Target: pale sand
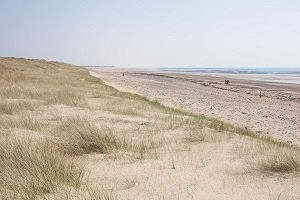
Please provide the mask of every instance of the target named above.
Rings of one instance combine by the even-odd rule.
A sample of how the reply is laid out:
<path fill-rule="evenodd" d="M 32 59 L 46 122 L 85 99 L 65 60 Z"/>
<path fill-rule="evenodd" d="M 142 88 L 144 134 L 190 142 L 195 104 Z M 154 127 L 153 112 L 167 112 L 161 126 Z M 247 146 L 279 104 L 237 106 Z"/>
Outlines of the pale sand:
<path fill-rule="evenodd" d="M 97 76 L 101 77 L 106 83 L 112 85 L 120 90 L 133 92 L 159 101 L 164 104 L 185 110 L 191 112 L 202 114 L 211 117 L 217 118 L 235 125 L 249 128 L 258 134 L 266 135 L 278 140 L 287 142 L 298 145 L 300 144 L 300 86 L 295 84 L 282 84 L 267 82 L 236 79 L 230 79 L 231 82 L 229 86 L 223 84 L 224 78 L 220 77 L 204 76 L 173 73 L 134 72 L 132 69 L 123 76 L 121 71 L 104 69 L 107 71 L 97 70 Z M 263 96 L 259 97 L 260 89 Z"/>
<path fill-rule="evenodd" d="M 266 171 L 262 169 L 261 163 L 266 163 L 278 155 L 282 158 L 293 155 L 297 161 L 300 155 L 298 150 L 283 147 L 247 136 L 217 131 L 192 124 L 196 130 L 189 130 L 187 126 L 183 126 L 185 116 L 176 115 L 173 117 L 151 106 L 151 110 L 142 108 L 148 103 L 130 99 L 130 95 L 123 97 L 113 93 L 106 94 L 102 87 L 95 87 L 89 84 L 86 88 L 88 106 L 80 107 L 68 105 L 45 104 L 40 101 L 27 99 L 36 105 L 34 110 L 27 110 L 21 111 L 12 116 L 1 114 L 0 119 L 19 117 L 23 119 L 28 116 L 36 120 L 46 128 L 40 131 L 32 131 L 22 128 L 14 128 L 8 132 L 12 137 L 50 138 L 63 132 L 56 132 L 66 119 L 80 116 L 100 128 L 107 128 L 122 139 L 134 140 L 132 144 L 138 145 L 136 151 L 126 150 L 118 150 L 105 154 L 93 153 L 76 156 L 76 163 L 84 166 L 92 184 L 104 192 L 112 192 L 120 200 L 159 200 L 164 199 L 168 200 L 179 199 L 193 200 L 204 199 L 226 199 L 231 200 L 250 199 L 273 200 L 300 199 L 300 179 L 299 172 L 277 172 Z M 141 75 L 127 74 L 123 77 L 118 73 L 109 74 L 105 73 L 96 74 L 92 75 L 102 76 L 106 82 L 124 90 L 134 92 L 138 89 L 151 97 L 156 98 L 155 91 L 159 91 L 162 97 L 167 97 L 171 94 L 177 95 L 183 92 L 177 88 L 181 84 L 189 87 L 186 97 L 181 97 L 183 100 L 189 96 L 193 87 L 197 93 L 211 91 L 227 91 L 202 86 L 198 88 L 196 84 L 189 81 L 170 79 L 177 83 L 174 87 L 166 80 L 156 77 L 158 80 L 153 80 Z M 36 67 L 57 70 L 66 66 L 55 63 L 46 63 L 42 61 L 32 61 L 21 59 L 13 59 L 8 64 L 21 67 L 26 70 L 31 69 L 36 73 Z M 141 141 L 161 144 L 145 153 L 144 159 L 139 157 L 139 145 Z M 204 140 L 193 142 L 186 140 L 191 134 L 212 136 Z M 25 87 L 31 86 L 35 80 L 30 77 L 26 79 L 22 76 L 15 76 L 16 80 L 24 78 Z M 54 80 L 53 87 L 65 86 L 65 81 L 59 82 L 49 76 L 50 80 Z M 136 114 L 123 112 L 141 107 L 141 113 Z M 79 85 L 86 80 L 76 76 Z M 69 187 L 67 188 L 72 195 L 73 189 Z M 35 84 L 33 88 L 45 86 Z M 47 197 L 54 199 L 51 192 Z M 48 77 L 42 75 L 46 82 Z M 166 103 L 173 103 L 165 99 Z M 0 126 L 0 136 L 2 134 Z M 58 193 L 61 188 L 57 188 Z M 2 66 L 0 62 L 0 70 Z"/>

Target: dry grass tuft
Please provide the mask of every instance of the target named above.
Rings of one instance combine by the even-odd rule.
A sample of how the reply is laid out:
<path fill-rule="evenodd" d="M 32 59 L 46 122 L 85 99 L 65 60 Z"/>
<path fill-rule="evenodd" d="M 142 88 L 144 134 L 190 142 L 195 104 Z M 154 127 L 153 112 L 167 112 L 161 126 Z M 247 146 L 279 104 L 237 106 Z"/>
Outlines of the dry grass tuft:
<path fill-rule="evenodd" d="M 184 138 L 186 142 L 192 143 L 209 142 L 215 143 L 218 142 L 218 143 L 222 141 L 226 138 L 230 138 L 230 136 L 228 134 L 224 133 L 217 133 L 213 130 L 209 129 L 201 129 L 196 131 L 194 130 L 189 132 L 188 136 L 187 136 Z"/>
<path fill-rule="evenodd" d="M 72 117 L 67 119 L 62 122 L 56 131 L 55 135 L 60 137 L 57 138 L 60 140 L 63 138 L 63 142 L 58 142 L 62 150 L 63 151 L 68 154 L 75 155 L 87 153 L 97 152 L 102 153 L 108 153 L 116 149 L 122 149 L 124 146 L 124 142 L 119 139 L 113 134 L 111 129 L 107 128 L 99 128 L 88 119 L 77 116 L 78 117 Z"/>
<path fill-rule="evenodd" d="M 239 143 L 236 143 L 236 150 L 240 155 L 240 157 L 245 157 L 247 162 L 253 164 L 255 169 L 259 168 L 262 172 L 274 172 L 278 173 L 295 172 L 300 172 L 300 160 L 299 149 L 291 146 L 285 145 L 287 144 L 277 143 L 272 140 L 268 140 L 259 138 L 251 137 L 240 136 L 238 140 Z"/>
<path fill-rule="evenodd" d="M 0 114 L 7 114 L 12 115 L 22 110 L 34 110 L 34 104 L 32 102 L 26 101 L 19 101 L 5 100 L 1 100 L 0 103 Z"/>
<path fill-rule="evenodd" d="M 202 129 L 201 131 L 197 132 L 193 132 L 191 133 L 186 137 L 185 138 L 186 141 L 190 143 L 196 143 L 203 142 L 207 141 L 207 135 L 203 133 Z"/>
<path fill-rule="evenodd" d="M 157 148 L 162 145 L 162 141 L 154 141 L 153 139 L 149 141 L 144 141 L 136 142 L 135 144 L 131 143 L 132 144 L 128 146 L 128 150 L 134 152 L 135 158 L 143 160 L 147 158 L 157 158 L 157 154 L 152 152 L 152 150 Z"/>
<path fill-rule="evenodd" d="M 81 91 L 75 91 L 75 90 L 71 88 L 65 87 L 66 88 L 62 88 L 53 90 L 44 91 L 42 94 L 41 93 L 39 98 L 45 101 L 50 104 L 63 104 L 71 106 L 84 107 L 87 105 L 86 99 L 84 93 Z"/>
<path fill-rule="evenodd" d="M 285 153 L 279 153 L 275 155 L 274 155 L 270 158 L 266 159 L 262 162 L 260 163 L 262 171 L 273 172 L 283 173 L 288 172 L 296 172 L 300 171 L 300 162 L 299 157 L 296 156 L 296 155 Z"/>
<path fill-rule="evenodd" d="M 63 186 L 68 186 L 78 188 L 81 184 L 82 179 L 84 175 L 84 172 L 82 167 L 77 166 L 72 158 L 64 156 L 58 153 L 54 146 L 50 145 L 50 143 L 45 141 L 22 140 L 15 138 L 9 138 L 0 145 L 0 188 L 4 188 L 7 192 L 23 199 L 35 199 L 37 195 L 42 196 L 54 192 L 59 188 Z"/>

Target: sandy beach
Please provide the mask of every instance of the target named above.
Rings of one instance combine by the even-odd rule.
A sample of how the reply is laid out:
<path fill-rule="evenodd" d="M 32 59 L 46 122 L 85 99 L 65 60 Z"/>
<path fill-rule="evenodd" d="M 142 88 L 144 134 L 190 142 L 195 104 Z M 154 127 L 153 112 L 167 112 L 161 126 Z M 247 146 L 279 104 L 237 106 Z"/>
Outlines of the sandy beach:
<path fill-rule="evenodd" d="M 136 93 L 158 101 L 164 104 L 192 112 L 216 118 L 242 127 L 246 127 L 258 134 L 264 135 L 282 141 L 297 145 L 300 145 L 300 92 L 299 85 L 258 80 L 240 79 L 233 77 L 223 77 L 219 74 L 218 76 L 177 73 L 145 72 L 130 70 L 122 75 L 123 71 L 103 69 L 96 72 L 98 77 L 101 77 L 106 83 L 124 91 L 128 91 Z M 226 78 L 231 80 L 229 85 L 223 84 Z M 260 90 L 263 97 L 260 97 Z"/>

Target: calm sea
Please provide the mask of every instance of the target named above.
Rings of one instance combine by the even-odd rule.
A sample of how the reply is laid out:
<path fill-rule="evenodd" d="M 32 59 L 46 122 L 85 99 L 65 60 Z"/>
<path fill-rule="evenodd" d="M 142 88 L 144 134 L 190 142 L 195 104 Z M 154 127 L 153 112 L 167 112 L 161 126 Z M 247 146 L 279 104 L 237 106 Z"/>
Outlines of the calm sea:
<path fill-rule="evenodd" d="M 161 71 L 183 72 L 191 72 L 210 73 L 221 73 L 240 74 L 284 74 L 291 75 L 300 76 L 300 68 L 248 68 L 250 69 L 242 68 L 160 68 Z"/>
<path fill-rule="evenodd" d="M 281 83 L 285 83 L 300 84 L 300 68 L 247 68 L 249 69 L 243 68 L 160 68 L 159 70 L 162 72 L 180 72 L 196 74 L 206 74 L 212 76 L 216 76 L 236 78 L 252 80 L 257 80 L 264 81 Z"/>

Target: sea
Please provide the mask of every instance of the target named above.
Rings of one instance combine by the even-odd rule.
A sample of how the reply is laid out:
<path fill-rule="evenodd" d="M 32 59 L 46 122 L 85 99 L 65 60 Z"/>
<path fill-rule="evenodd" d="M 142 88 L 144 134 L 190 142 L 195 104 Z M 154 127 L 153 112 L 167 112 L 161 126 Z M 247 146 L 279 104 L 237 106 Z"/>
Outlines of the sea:
<path fill-rule="evenodd" d="M 296 84 L 300 86 L 300 68 L 159 68 L 159 71 L 164 72 L 187 73 L 193 74 L 206 75 L 218 77 L 224 77 L 241 79 L 254 80 L 265 81 L 270 82 L 281 83 Z"/>

